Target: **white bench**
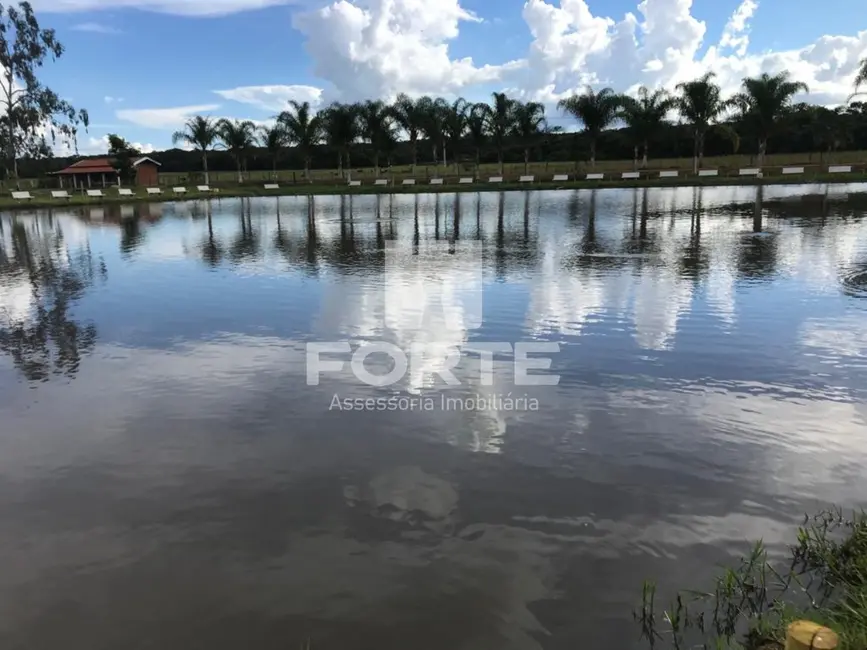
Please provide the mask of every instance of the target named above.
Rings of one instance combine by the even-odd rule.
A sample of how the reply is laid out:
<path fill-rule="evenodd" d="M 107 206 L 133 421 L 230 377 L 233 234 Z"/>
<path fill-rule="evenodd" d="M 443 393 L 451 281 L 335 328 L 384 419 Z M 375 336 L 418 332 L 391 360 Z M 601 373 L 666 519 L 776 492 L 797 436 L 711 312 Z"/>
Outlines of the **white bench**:
<path fill-rule="evenodd" d="M 104 197 L 102 190 L 98 189 L 94 190 L 89 188 L 86 192 L 87 197 L 94 198 L 100 198 Z"/>
<path fill-rule="evenodd" d="M 204 192 L 206 193 L 211 191 L 211 188 L 207 185 L 199 185 L 195 187 L 198 192 Z"/>
<path fill-rule="evenodd" d="M 134 196 L 134 195 L 133 191 L 129 188 L 118 188 L 118 195 L 121 196 Z"/>
<path fill-rule="evenodd" d="M 668 170 L 666 171 L 660 171 L 659 178 L 676 178 L 679 176 L 679 172 L 675 170 Z"/>
<path fill-rule="evenodd" d="M 783 167 L 782 170 L 782 174 L 786 175 L 789 174 L 802 174 L 806 171 L 804 167 Z"/>
<path fill-rule="evenodd" d="M 623 172 L 621 176 L 621 178 L 625 180 L 628 179 L 639 179 L 640 177 L 640 172 Z"/>
<path fill-rule="evenodd" d="M 359 180 L 351 180 L 348 182 L 348 186 L 352 187 L 356 187 L 361 186 L 361 181 Z"/>
<path fill-rule="evenodd" d="M 434 178 L 430 179 L 430 185 L 443 185 L 443 179 L 441 178 Z"/>
<path fill-rule="evenodd" d="M 388 180 L 386 179 L 377 179 L 373 182 L 375 186 L 387 186 L 388 184 Z"/>
<path fill-rule="evenodd" d="M 406 186 L 411 185 L 415 185 L 416 182 L 415 179 L 403 179 L 402 184 Z"/>
<path fill-rule="evenodd" d="M 535 177 L 532 175 L 524 175 L 519 177 L 519 182 L 524 183 L 524 182 L 528 182 L 532 183 L 535 181 Z"/>
<path fill-rule="evenodd" d="M 604 173 L 590 173 L 586 175 L 586 180 L 603 180 L 604 178 Z"/>
<path fill-rule="evenodd" d="M 148 195 L 158 195 L 162 194 L 162 189 L 158 187 L 147 187 L 146 191 Z"/>
<path fill-rule="evenodd" d="M 173 187 L 173 193 L 178 194 L 185 194 L 187 191 L 186 187 Z"/>
<path fill-rule="evenodd" d="M 472 184 L 474 181 L 474 179 L 470 177 L 463 177 L 459 179 L 459 184 Z"/>
<path fill-rule="evenodd" d="M 761 169 L 757 168 L 742 168 L 738 171 L 740 176 L 757 176 L 761 173 Z"/>
<path fill-rule="evenodd" d="M 489 183 L 502 183 L 503 181 L 503 177 L 501 176 L 497 176 L 493 177 L 490 177 L 488 180 Z"/>
<path fill-rule="evenodd" d="M 719 175 L 719 170 L 715 169 L 703 169 L 698 171 L 698 177 L 715 177 Z"/>
<path fill-rule="evenodd" d="M 71 197 L 66 190 L 54 190 L 50 192 L 53 199 L 70 199 Z"/>
<path fill-rule="evenodd" d="M 554 175 L 552 179 L 552 182 L 559 182 L 568 181 L 569 179 L 569 175 L 567 174 L 560 174 L 558 175 Z"/>
<path fill-rule="evenodd" d="M 30 200 L 34 198 L 29 191 L 12 191 L 11 194 L 13 199 L 20 200 Z"/>
<path fill-rule="evenodd" d="M 852 173 L 852 165 L 839 165 L 837 166 L 829 166 L 828 171 L 830 173 Z"/>
<path fill-rule="evenodd" d="M 264 184 L 264 189 L 267 190 L 278 190 L 279 188 L 279 184 L 271 183 L 273 184 Z"/>

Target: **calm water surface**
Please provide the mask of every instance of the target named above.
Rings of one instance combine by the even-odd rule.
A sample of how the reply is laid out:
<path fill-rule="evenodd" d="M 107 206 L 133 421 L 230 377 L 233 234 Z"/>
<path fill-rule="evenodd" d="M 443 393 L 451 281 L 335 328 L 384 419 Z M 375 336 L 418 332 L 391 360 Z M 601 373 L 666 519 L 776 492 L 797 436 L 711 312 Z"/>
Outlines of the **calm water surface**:
<path fill-rule="evenodd" d="M 309 638 L 313 649 L 638 647 L 638 629 L 630 618 L 645 578 L 658 579 L 662 590 L 700 586 L 756 537 L 781 550 L 803 512 L 834 503 L 852 507 L 867 502 L 867 202 L 864 187 L 842 187 L 823 200 L 824 187 L 766 188 L 758 209 L 755 188 L 591 191 L 226 200 L 0 215 L 0 647 L 34 650 L 296 648 Z M 515 387 L 508 352 L 495 358 L 493 387 L 481 384 L 477 358 L 463 358 L 455 371 L 462 386 L 448 388 L 429 371 L 441 369 L 435 358 L 388 389 L 368 387 L 345 370 L 323 374 L 319 386 L 307 386 L 304 349 L 310 341 L 383 341 L 407 348 L 417 341 L 466 348 L 481 342 L 557 342 L 561 351 L 551 355 L 559 386 Z M 330 407 L 334 398 L 390 396 L 526 395 L 538 401 L 538 410 L 341 411 Z M 481 279 L 457 252 L 473 241 L 484 251 Z M 422 318 L 426 290 L 443 303 L 445 316 Z M 480 320 L 468 306 L 475 287 L 484 297 Z M 374 355 L 368 367 L 385 372 L 389 361 Z"/>

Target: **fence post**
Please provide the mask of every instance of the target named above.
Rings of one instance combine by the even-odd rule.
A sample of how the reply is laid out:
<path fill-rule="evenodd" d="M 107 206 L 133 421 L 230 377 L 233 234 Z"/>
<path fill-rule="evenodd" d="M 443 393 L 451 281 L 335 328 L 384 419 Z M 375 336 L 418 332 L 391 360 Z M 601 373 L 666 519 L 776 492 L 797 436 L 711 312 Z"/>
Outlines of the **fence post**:
<path fill-rule="evenodd" d="M 792 623 L 788 626 L 785 650 L 835 650 L 838 645 L 838 636 L 833 630 L 810 621 L 800 620 Z"/>

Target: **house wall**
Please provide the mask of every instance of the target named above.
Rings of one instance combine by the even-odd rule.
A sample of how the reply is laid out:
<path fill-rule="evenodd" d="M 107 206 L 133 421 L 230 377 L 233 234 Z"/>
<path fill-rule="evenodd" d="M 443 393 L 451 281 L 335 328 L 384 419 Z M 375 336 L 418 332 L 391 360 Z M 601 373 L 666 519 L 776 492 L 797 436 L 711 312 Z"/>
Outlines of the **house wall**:
<path fill-rule="evenodd" d="M 136 167 L 136 184 L 140 186 L 154 186 L 158 185 L 158 167 L 150 162 L 143 162 Z"/>

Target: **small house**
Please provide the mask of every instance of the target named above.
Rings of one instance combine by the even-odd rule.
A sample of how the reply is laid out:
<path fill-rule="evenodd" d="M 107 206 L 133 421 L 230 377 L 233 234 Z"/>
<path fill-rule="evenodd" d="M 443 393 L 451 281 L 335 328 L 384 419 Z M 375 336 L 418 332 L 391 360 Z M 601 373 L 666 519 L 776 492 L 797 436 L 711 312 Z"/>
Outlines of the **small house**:
<path fill-rule="evenodd" d="M 81 160 L 62 170 L 51 173 L 59 178 L 61 188 L 66 187 L 74 189 L 97 187 L 104 187 L 120 184 L 120 176 L 114 159 L 104 157 Z M 139 186 L 157 186 L 160 163 L 147 156 L 142 156 L 134 159 L 132 165 L 135 171 L 135 184 Z"/>

